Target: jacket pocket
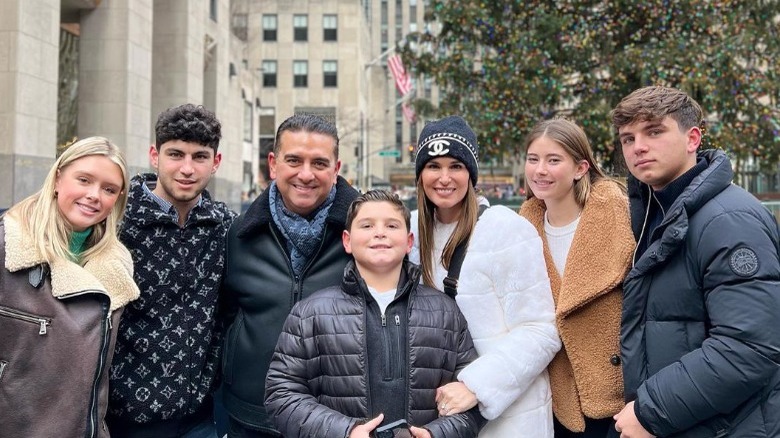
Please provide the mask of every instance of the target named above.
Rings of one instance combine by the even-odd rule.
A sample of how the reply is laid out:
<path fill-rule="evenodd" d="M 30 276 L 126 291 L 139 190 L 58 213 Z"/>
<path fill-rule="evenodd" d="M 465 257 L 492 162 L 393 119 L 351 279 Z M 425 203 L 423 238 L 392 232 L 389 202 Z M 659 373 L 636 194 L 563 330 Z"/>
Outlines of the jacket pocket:
<path fill-rule="evenodd" d="M 0 317 L 5 317 L 28 323 L 32 325 L 37 325 L 39 335 L 46 335 L 48 331 L 48 328 L 51 324 L 51 318 L 44 316 L 37 315 L 6 307 L 0 305 Z"/>
<path fill-rule="evenodd" d="M 222 358 L 222 373 L 224 382 L 230 385 L 233 379 L 234 359 L 238 336 L 243 326 L 244 321 L 243 313 L 240 310 L 234 322 L 230 326 L 225 337 L 225 343 Z"/>

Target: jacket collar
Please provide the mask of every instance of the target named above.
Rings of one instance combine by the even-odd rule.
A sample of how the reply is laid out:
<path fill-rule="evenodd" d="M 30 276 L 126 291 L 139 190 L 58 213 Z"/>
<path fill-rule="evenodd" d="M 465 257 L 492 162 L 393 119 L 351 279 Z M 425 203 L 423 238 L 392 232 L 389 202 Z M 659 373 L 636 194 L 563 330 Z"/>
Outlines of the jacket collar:
<path fill-rule="evenodd" d="M 630 230 L 626 195 L 616 182 L 604 180 L 594 184 L 588 200 L 582 212 L 570 249 L 565 271 L 562 279 L 557 271 L 545 238 L 543 243 L 545 260 L 556 304 L 556 313 L 559 319 L 582 307 L 589 302 L 611 291 L 620 285 L 630 266 L 631 256 L 634 249 L 634 241 Z M 544 235 L 544 214 L 546 209 L 543 202 L 537 198 L 532 198 L 523 204 L 523 213 L 536 228 L 540 235 Z"/>
<path fill-rule="evenodd" d="M 89 261 L 83 267 L 69 260 L 59 259 L 49 264 L 52 294 L 55 298 L 63 299 L 84 293 L 100 293 L 108 296 L 110 300 L 110 310 L 114 311 L 140 296 L 140 292 L 132 277 L 133 268 L 131 256 L 124 247 L 118 246 L 103 257 Z M 13 217 L 5 216 L 3 220 L 5 251 L 5 268 L 10 272 L 16 272 L 47 263 L 33 246 L 25 242 L 31 242 L 32 238 L 24 233 L 21 225 Z"/>
<path fill-rule="evenodd" d="M 256 230 L 271 223 L 272 219 L 270 208 L 269 190 L 267 187 L 242 215 L 242 221 L 236 222 L 237 230 L 237 237 L 242 238 L 254 234 Z M 336 186 L 336 195 L 325 222 L 337 224 L 343 227 L 346 221 L 348 207 L 358 193 L 355 189 L 351 187 L 347 181 L 338 175 Z"/>
<path fill-rule="evenodd" d="M 704 159 L 708 167 L 696 176 L 680 194 L 667 211 L 654 236 L 654 240 L 648 243 L 647 250 L 635 262 L 635 269 L 631 275 L 637 275 L 646 271 L 656 264 L 665 261 L 686 238 L 688 229 L 688 218 L 692 216 L 715 196 L 729 186 L 733 178 L 733 172 L 730 161 L 723 151 L 711 149 L 698 152 L 697 159 Z M 632 229 L 636 238 L 640 237 L 646 225 L 645 218 L 651 191 L 650 187 L 631 176 L 629 180 L 629 193 Z"/>
<path fill-rule="evenodd" d="M 345 267 L 342 282 L 342 288 L 347 294 L 357 296 L 363 295 L 370 298 L 367 286 L 363 279 L 360 275 L 355 264 L 354 259 L 351 259 Z M 412 289 L 419 283 L 421 275 L 421 271 L 418 265 L 412 263 L 405 257 L 402 267 L 396 294 L 396 298 L 408 295 Z"/>

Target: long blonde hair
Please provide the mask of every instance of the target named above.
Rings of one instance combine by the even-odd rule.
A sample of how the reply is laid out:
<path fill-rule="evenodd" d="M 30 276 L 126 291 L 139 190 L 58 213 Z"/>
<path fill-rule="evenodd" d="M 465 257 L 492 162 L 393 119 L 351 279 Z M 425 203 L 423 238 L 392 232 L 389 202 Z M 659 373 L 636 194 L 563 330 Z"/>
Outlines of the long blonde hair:
<path fill-rule="evenodd" d="M 68 249 L 72 228 L 58 207 L 55 190 L 58 173 L 80 158 L 97 155 L 106 157 L 118 166 L 122 172 L 123 184 L 118 199 L 106 219 L 93 226 L 93 230 L 86 243 L 86 249 L 79 257 L 83 264 L 118 245 L 117 229 L 127 204 L 129 180 L 125 160 L 118 147 L 104 137 L 89 137 L 78 141 L 66 148 L 51 167 L 40 190 L 11 207 L 6 214 L 19 222 L 25 232 L 32 240 L 32 244 L 46 262 L 50 263 L 59 257 L 76 261 L 76 256 Z"/>
<path fill-rule="evenodd" d="M 475 188 L 469 183 L 466 195 L 462 201 L 461 217 L 458 221 L 455 229 L 446 244 L 440 260 L 433 261 L 435 215 L 435 204 L 426 196 L 422 182 L 422 178 L 418 178 L 417 185 L 418 220 L 418 234 L 420 259 L 424 284 L 431 287 L 441 288 L 433 283 L 433 275 L 435 263 L 441 262 L 445 269 L 449 269 L 451 260 L 456 247 L 463 241 L 467 242 L 477 222 L 478 214 L 478 201 Z"/>

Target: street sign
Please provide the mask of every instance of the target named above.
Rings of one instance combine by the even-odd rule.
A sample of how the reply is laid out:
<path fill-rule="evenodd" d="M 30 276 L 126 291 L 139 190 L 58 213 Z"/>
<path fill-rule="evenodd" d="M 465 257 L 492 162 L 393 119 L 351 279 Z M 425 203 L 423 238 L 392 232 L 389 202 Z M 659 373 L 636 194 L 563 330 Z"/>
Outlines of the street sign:
<path fill-rule="evenodd" d="M 396 149 L 392 149 L 394 150 L 383 150 L 378 152 L 378 155 L 384 157 L 400 157 L 400 151 Z"/>

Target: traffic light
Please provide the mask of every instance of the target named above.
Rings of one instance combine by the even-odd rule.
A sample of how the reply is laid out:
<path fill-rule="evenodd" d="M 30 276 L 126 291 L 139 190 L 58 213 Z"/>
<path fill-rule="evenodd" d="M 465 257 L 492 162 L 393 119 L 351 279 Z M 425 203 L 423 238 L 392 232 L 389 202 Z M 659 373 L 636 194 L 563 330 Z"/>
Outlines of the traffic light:
<path fill-rule="evenodd" d="M 415 145 L 413 144 L 409 144 L 408 146 L 408 150 L 410 161 L 413 161 L 415 157 Z"/>

